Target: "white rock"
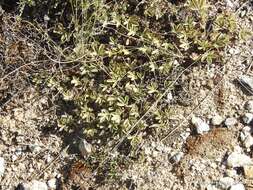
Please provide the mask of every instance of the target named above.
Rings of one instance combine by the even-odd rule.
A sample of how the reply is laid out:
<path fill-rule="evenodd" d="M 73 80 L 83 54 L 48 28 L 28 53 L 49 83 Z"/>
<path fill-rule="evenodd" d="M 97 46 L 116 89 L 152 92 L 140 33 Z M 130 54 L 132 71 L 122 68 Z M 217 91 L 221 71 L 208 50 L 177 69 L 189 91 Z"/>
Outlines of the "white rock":
<path fill-rule="evenodd" d="M 212 119 L 211 121 L 212 125 L 217 125 L 215 126 L 220 125 L 221 125 L 223 121 L 223 118 L 219 115 L 215 115 Z"/>
<path fill-rule="evenodd" d="M 228 128 L 231 127 L 232 127 L 237 124 L 237 119 L 232 117 L 228 118 L 225 120 L 225 124 Z"/>
<path fill-rule="evenodd" d="M 250 100 L 246 102 L 245 106 L 246 110 L 247 110 L 252 113 L 253 113 L 253 100 Z"/>
<path fill-rule="evenodd" d="M 5 169 L 5 161 L 3 157 L 0 157 L 0 177 L 3 176 Z"/>
<path fill-rule="evenodd" d="M 56 178 L 53 178 L 49 180 L 48 181 L 47 183 L 49 188 L 52 189 L 56 189 L 57 187 L 57 182 Z"/>
<path fill-rule="evenodd" d="M 250 135 L 248 135 L 244 141 L 244 145 L 246 148 L 250 148 L 253 144 L 253 137 Z"/>
<path fill-rule="evenodd" d="M 87 140 L 82 139 L 79 144 L 79 149 L 81 153 L 81 154 L 83 157 L 87 157 L 92 151 L 92 145 L 86 141 Z"/>
<path fill-rule="evenodd" d="M 182 158 L 184 154 L 183 152 L 178 152 L 180 153 L 177 153 L 171 157 L 170 161 L 173 163 L 178 163 Z"/>
<path fill-rule="evenodd" d="M 202 134 L 209 131 L 210 129 L 209 125 L 201 119 L 197 117 L 193 116 L 191 121 L 192 123 L 196 128 L 196 130 L 198 134 Z"/>
<path fill-rule="evenodd" d="M 225 189 L 226 189 L 233 185 L 234 183 L 234 179 L 230 177 L 224 177 L 219 180 L 219 184 L 220 188 Z"/>
<path fill-rule="evenodd" d="M 245 113 L 245 114 L 242 119 L 244 120 L 242 121 L 246 124 L 249 124 L 253 122 L 253 114 L 251 113 Z"/>
<path fill-rule="evenodd" d="M 166 101 L 169 103 L 173 100 L 173 96 L 171 92 L 170 91 L 167 95 L 167 97 Z"/>
<path fill-rule="evenodd" d="M 219 189 L 215 187 L 217 186 L 210 184 L 206 187 L 206 190 L 217 190 Z"/>
<path fill-rule="evenodd" d="M 246 141 L 244 140 L 248 137 L 247 136 L 252 135 L 250 134 L 251 132 L 251 128 L 249 126 L 245 126 L 240 133 L 240 137 L 241 141 Z"/>
<path fill-rule="evenodd" d="M 235 152 L 234 152 L 230 154 L 227 159 L 227 165 L 230 167 L 241 167 L 247 165 L 251 165 L 253 163 L 250 157 L 244 154 L 239 153 Z"/>
<path fill-rule="evenodd" d="M 239 184 L 232 185 L 230 188 L 230 190 L 245 190 L 245 188 L 243 184 L 241 183 L 237 183 Z"/>
<path fill-rule="evenodd" d="M 32 182 L 22 184 L 21 187 L 21 189 L 26 190 L 48 190 L 47 184 L 43 182 L 35 180 L 30 181 Z"/>

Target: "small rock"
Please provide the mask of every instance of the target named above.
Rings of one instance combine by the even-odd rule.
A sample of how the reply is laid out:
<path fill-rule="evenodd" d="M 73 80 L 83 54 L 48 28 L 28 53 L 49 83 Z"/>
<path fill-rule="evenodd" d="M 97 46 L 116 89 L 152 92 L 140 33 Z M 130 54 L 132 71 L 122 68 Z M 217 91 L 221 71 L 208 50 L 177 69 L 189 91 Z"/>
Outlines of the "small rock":
<path fill-rule="evenodd" d="M 32 145 L 28 145 L 28 149 L 32 152 L 36 153 L 40 152 L 41 148 L 39 145 L 35 144 L 30 144 Z"/>
<path fill-rule="evenodd" d="M 249 126 L 245 126 L 242 130 L 240 134 L 240 137 L 241 141 L 246 141 L 244 140 L 248 137 L 247 136 L 251 135 L 251 128 Z"/>
<path fill-rule="evenodd" d="M 226 175 L 230 177 L 234 177 L 238 174 L 237 173 L 234 169 L 227 169 L 226 171 Z"/>
<path fill-rule="evenodd" d="M 3 176 L 5 169 L 5 161 L 3 157 L 0 157 L 0 177 Z"/>
<path fill-rule="evenodd" d="M 180 153 L 177 153 L 170 158 L 170 162 L 173 163 L 178 163 L 182 158 L 184 154 L 183 152 L 178 152 Z"/>
<path fill-rule="evenodd" d="M 243 87 L 249 92 L 250 92 L 251 95 L 253 95 L 253 78 L 246 75 L 242 75 L 239 79 L 240 82 Z"/>
<path fill-rule="evenodd" d="M 173 96 L 171 92 L 170 91 L 167 95 L 167 100 L 166 98 L 167 103 L 171 103 L 172 99 L 173 101 Z"/>
<path fill-rule="evenodd" d="M 216 125 L 221 125 L 223 121 L 223 119 L 220 115 L 215 115 L 212 119 L 211 121 L 212 125 L 218 126 Z"/>
<path fill-rule="evenodd" d="M 248 100 L 250 101 L 247 101 L 245 105 L 245 109 L 252 113 L 253 113 L 253 100 Z"/>
<path fill-rule="evenodd" d="M 225 120 L 225 126 L 229 127 L 228 128 L 232 127 L 237 124 L 237 119 L 232 117 L 228 118 Z"/>
<path fill-rule="evenodd" d="M 242 117 L 244 118 L 242 118 L 244 123 L 247 124 L 251 124 L 253 121 L 253 114 L 251 113 L 247 113 Z"/>
<path fill-rule="evenodd" d="M 243 167 L 244 171 L 244 176 L 245 174 L 246 179 L 253 179 L 253 165 L 249 165 L 251 166 L 245 166 Z"/>
<path fill-rule="evenodd" d="M 209 131 L 210 129 L 209 125 L 201 119 L 197 117 L 193 116 L 191 121 L 192 123 L 196 128 L 196 130 L 198 134 L 202 134 Z"/>
<path fill-rule="evenodd" d="M 234 152 L 230 154 L 227 159 L 227 165 L 230 167 L 241 167 L 247 165 L 251 165 L 253 163 L 250 157 L 244 154 L 239 153 L 235 152 Z"/>
<path fill-rule="evenodd" d="M 51 178 L 53 179 L 48 180 L 47 184 L 48 184 L 49 189 L 56 189 L 57 187 L 57 182 L 56 178 Z"/>
<path fill-rule="evenodd" d="M 21 184 L 20 183 L 19 188 L 23 190 L 48 190 L 47 184 L 46 183 L 35 180 L 30 181 L 32 182 Z"/>
<path fill-rule="evenodd" d="M 224 177 L 219 180 L 219 184 L 217 184 L 221 187 L 219 188 L 226 189 L 233 185 L 234 183 L 234 179 L 230 177 Z"/>
<path fill-rule="evenodd" d="M 86 157 L 92 153 L 92 145 L 86 141 L 87 140 L 82 139 L 79 144 L 79 149 L 81 153 L 82 156 L 85 157 Z"/>
<path fill-rule="evenodd" d="M 246 148 L 250 148 L 253 144 L 253 137 L 250 135 L 248 135 L 244 141 L 244 145 Z"/>
<path fill-rule="evenodd" d="M 230 188 L 230 190 L 245 190 L 245 188 L 243 184 L 239 183 L 238 184 L 232 185 Z"/>

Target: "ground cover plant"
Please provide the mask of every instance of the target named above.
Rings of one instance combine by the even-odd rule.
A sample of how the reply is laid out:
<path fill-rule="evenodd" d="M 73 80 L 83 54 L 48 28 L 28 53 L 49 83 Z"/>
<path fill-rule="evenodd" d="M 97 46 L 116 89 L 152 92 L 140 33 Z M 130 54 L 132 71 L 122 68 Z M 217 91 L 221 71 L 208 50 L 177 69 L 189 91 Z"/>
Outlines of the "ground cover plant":
<path fill-rule="evenodd" d="M 176 86 L 182 86 L 177 80 L 181 77 L 181 73 L 199 64 L 211 64 L 224 65 L 223 50 L 237 41 L 247 39 L 248 32 L 238 27 L 234 13 L 216 8 L 213 1 L 199 0 L 174 1 L 162 0 L 124 0 L 120 1 L 108 0 L 89 0 L 43 1 L 23 0 L 18 2 L 16 11 L 21 17 L 26 20 L 25 25 L 32 28 L 42 41 L 40 45 L 42 57 L 52 63 L 49 68 L 41 69 L 37 72 L 30 71 L 29 81 L 39 89 L 47 89 L 48 93 L 55 97 L 53 104 L 58 104 L 56 126 L 57 130 L 69 133 L 78 131 L 79 136 L 84 138 L 96 148 L 86 161 L 90 163 L 93 169 L 108 162 L 110 176 L 114 176 L 115 168 L 120 167 L 120 159 L 125 156 L 136 157 L 136 153 L 143 139 L 155 134 L 163 135 L 158 132 L 170 130 L 170 116 L 173 112 L 170 105 L 178 101 L 169 99 L 170 95 L 176 98 L 179 92 Z"/>

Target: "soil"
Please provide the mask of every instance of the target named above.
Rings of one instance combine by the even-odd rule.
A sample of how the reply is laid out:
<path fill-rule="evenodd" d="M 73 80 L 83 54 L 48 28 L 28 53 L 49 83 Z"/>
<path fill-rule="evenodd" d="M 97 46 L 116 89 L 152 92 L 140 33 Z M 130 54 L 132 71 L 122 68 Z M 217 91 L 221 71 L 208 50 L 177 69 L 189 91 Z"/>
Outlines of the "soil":
<path fill-rule="evenodd" d="M 53 120 L 56 109 L 49 106 L 51 101 L 47 95 L 37 93 L 35 89 L 28 88 L 22 97 L 18 99 L 18 103 L 7 105 L 0 115 L 0 155 L 5 161 L 5 170 L 4 175 L 0 177 L 0 189 L 18 189 L 19 185 L 35 179 L 46 183 L 53 178 L 57 181 L 56 189 L 112 189 L 154 189 L 158 190 L 171 189 L 187 189 L 191 190 L 198 189 L 225 189 L 216 185 L 222 178 L 230 175 L 231 169 L 226 166 L 226 159 L 229 153 L 233 152 L 237 147 L 241 147 L 244 153 L 252 158 L 252 151 L 247 151 L 240 139 L 241 130 L 246 126 L 240 119 L 246 111 L 244 106 L 246 102 L 253 99 L 252 94 L 245 93 L 238 82 L 238 77 L 245 73 L 253 78 L 252 56 L 253 52 L 253 42 L 251 38 L 248 42 L 234 44 L 232 47 L 228 47 L 223 56 L 227 59 L 226 64 L 220 65 L 213 63 L 209 65 L 197 65 L 188 73 L 181 77 L 183 81 L 188 81 L 186 87 L 185 101 L 192 101 L 188 104 L 171 104 L 173 112 L 170 119 L 174 124 L 160 134 L 161 138 L 152 137 L 145 139 L 140 148 L 140 156 L 126 168 L 116 174 L 117 180 L 107 181 L 99 185 L 93 177 L 91 169 L 85 165 L 78 151 L 67 149 L 68 145 L 72 145 L 71 138 L 78 139 L 77 135 L 71 136 L 59 131 L 55 131 L 47 125 Z M 200 117 L 211 126 L 210 132 L 198 136 L 193 130 L 190 120 L 193 115 Z M 236 118 L 238 122 L 235 126 L 228 128 L 223 125 L 213 127 L 209 121 L 217 114 L 225 119 L 229 117 Z M 240 11 L 237 12 L 238 23 L 253 31 L 253 15 L 252 7 L 248 7 L 247 15 L 240 17 Z M 235 173 L 232 177 L 236 183 L 243 183 L 246 189 L 253 189 L 253 181 L 246 178 L 240 168 L 235 168 Z M 173 161 L 173 156 L 182 152 L 182 157 L 177 161 Z M 8 46 L 12 46 L 12 40 Z M 227 4 L 223 6 L 230 8 Z M 0 35 L 0 46 L 1 44 L 1 33 Z M 232 2 L 236 4 L 237 0 Z"/>

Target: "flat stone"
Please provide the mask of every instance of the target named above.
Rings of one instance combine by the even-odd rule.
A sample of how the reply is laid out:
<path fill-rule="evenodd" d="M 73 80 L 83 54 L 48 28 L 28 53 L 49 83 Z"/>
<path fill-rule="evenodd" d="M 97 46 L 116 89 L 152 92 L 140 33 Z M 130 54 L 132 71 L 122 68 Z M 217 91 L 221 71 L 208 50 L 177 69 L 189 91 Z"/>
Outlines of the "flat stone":
<path fill-rule="evenodd" d="M 242 167 L 244 166 L 253 164 L 253 163 L 250 157 L 244 154 L 239 153 L 235 152 L 234 152 L 230 154 L 227 159 L 227 165 L 230 167 Z"/>
<path fill-rule="evenodd" d="M 253 165 L 248 165 L 250 166 L 245 166 L 243 167 L 245 178 L 249 179 L 253 179 Z"/>
<path fill-rule="evenodd" d="M 173 163 L 178 163 L 182 158 L 184 154 L 183 152 L 178 152 L 180 153 L 177 153 L 170 158 L 170 162 Z"/>
<path fill-rule="evenodd" d="M 210 129 L 209 125 L 201 119 L 197 117 L 193 116 L 191 121 L 194 126 L 195 126 L 196 130 L 197 133 L 200 134 L 204 134 L 204 133 L 209 131 Z"/>

